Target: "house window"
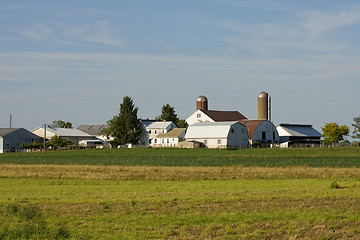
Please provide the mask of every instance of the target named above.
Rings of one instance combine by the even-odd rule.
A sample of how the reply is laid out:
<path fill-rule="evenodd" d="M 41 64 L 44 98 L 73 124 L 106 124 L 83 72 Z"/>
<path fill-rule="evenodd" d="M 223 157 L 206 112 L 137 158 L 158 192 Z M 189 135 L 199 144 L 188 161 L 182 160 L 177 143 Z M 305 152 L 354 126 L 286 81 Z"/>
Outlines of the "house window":
<path fill-rule="evenodd" d="M 164 143 L 164 139 L 162 139 L 162 143 Z"/>
<path fill-rule="evenodd" d="M 151 130 L 149 130 L 149 134 L 151 134 Z"/>
<path fill-rule="evenodd" d="M 204 140 L 204 144 L 207 144 L 207 140 Z"/>
<path fill-rule="evenodd" d="M 273 138 L 275 141 L 275 132 L 273 132 Z"/>
<path fill-rule="evenodd" d="M 169 143 L 169 139 L 167 139 L 167 143 Z"/>
<path fill-rule="evenodd" d="M 266 132 L 262 132 L 262 140 L 265 140 L 266 138 Z"/>
<path fill-rule="evenodd" d="M 201 114 L 199 112 L 197 115 L 197 118 L 201 118 Z"/>
<path fill-rule="evenodd" d="M 149 139 L 149 144 L 151 144 L 151 139 Z"/>
<path fill-rule="evenodd" d="M 157 139 L 155 139 L 154 142 L 157 143 Z"/>
<path fill-rule="evenodd" d="M 234 129 L 232 127 L 231 132 L 232 133 L 234 133 Z"/>
<path fill-rule="evenodd" d="M 218 139 L 218 143 L 220 146 L 221 143 L 221 139 Z"/>
<path fill-rule="evenodd" d="M 155 130 L 154 133 L 157 134 L 157 130 Z"/>

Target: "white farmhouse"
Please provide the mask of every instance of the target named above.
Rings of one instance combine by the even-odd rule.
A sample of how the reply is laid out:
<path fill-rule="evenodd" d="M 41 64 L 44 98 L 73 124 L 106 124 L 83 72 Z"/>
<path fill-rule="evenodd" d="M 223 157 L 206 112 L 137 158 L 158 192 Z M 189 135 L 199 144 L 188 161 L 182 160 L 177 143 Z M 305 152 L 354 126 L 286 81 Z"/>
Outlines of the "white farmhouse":
<path fill-rule="evenodd" d="M 189 126 L 185 136 L 186 141 L 194 141 L 202 143 L 205 147 L 210 148 L 249 148 L 249 136 L 247 130 L 245 126 L 239 122 L 232 122 L 203 122 L 195 123 Z"/>
<path fill-rule="evenodd" d="M 178 128 L 177 127 L 173 122 L 169 121 L 164 121 L 160 122 L 154 122 L 147 126 L 146 127 L 146 131 L 148 140 L 148 144 L 149 146 L 153 146 L 153 144 L 158 144 L 156 138 L 158 134 L 163 133 L 167 133 L 174 128 Z M 156 139 L 156 142 L 155 141 Z"/>
<path fill-rule="evenodd" d="M 154 143 L 151 145 L 154 147 L 178 147 L 179 142 L 180 142 L 186 139 L 185 138 L 186 128 L 173 128 L 173 129 L 166 133 L 159 133 L 153 140 Z"/>

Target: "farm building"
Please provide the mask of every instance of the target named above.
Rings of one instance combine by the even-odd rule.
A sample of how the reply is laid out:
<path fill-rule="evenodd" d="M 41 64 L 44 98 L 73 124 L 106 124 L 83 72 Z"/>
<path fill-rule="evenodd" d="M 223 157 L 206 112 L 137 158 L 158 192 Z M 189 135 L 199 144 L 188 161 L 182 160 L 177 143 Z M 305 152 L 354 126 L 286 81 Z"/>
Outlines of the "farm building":
<path fill-rule="evenodd" d="M 41 141 L 41 138 L 38 136 L 23 128 L 0 128 L 0 153 L 9 152 L 16 152 L 20 150 L 19 146 L 24 143 L 39 142 Z"/>
<path fill-rule="evenodd" d="M 180 142 L 186 139 L 185 138 L 186 128 L 173 128 L 173 129 L 166 133 L 160 133 L 155 137 L 153 139 L 152 147 L 178 147 L 179 142 Z"/>
<path fill-rule="evenodd" d="M 54 136 L 58 136 L 62 139 L 64 140 L 68 140 L 73 142 L 78 145 L 80 141 L 85 140 L 93 140 L 97 138 L 93 136 L 87 133 L 86 133 L 74 128 L 56 128 L 46 127 L 46 132 L 45 134 L 45 129 L 42 127 L 40 127 L 36 129 L 31 132 L 42 138 L 45 138 L 49 140 Z"/>
<path fill-rule="evenodd" d="M 245 126 L 239 122 L 232 122 L 203 122 L 195 123 L 189 126 L 185 136 L 186 141 L 194 141 L 202 143 L 205 147 L 210 148 L 249 148 L 249 136 L 247 130 Z"/>
<path fill-rule="evenodd" d="M 279 132 L 280 143 L 280 147 L 294 147 L 315 146 L 319 146 L 321 142 L 321 133 L 316 130 L 311 126 L 313 125 L 299 124 L 293 124 L 281 123 L 277 128 L 278 134 Z"/>
<path fill-rule="evenodd" d="M 197 98 L 196 111 L 196 112 L 186 119 L 186 122 L 190 125 L 191 125 L 198 122 L 221 122 L 238 121 L 242 120 L 247 119 L 247 118 L 237 111 L 224 111 L 208 110 L 208 101 L 206 97 L 204 96 L 200 96 Z"/>
<path fill-rule="evenodd" d="M 113 140 L 113 137 L 104 135 L 103 130 L 109 127 L 109 125 L 105 124 L 95 124 L 91 125 L 79 125 L 76 129 L 95 137 L 96 139 L 86 140 L 82 140 L 78 143 L 81 145 L 90 146 L 102 147 L 108 145 L 109 141 Z"/>
<path fill-rule="evenodd" d="M 273 144 L 278 144 L 279 142 L 279 135 L 277 130 L 275 126 L 270 121 L 264 120 L 241 120 L 243 121 L 239 121 L 246 126 L 249 136 L 249 141 L 251 145 L 258 143 L 263 145 L 264 146 L 270 145 Z"/>

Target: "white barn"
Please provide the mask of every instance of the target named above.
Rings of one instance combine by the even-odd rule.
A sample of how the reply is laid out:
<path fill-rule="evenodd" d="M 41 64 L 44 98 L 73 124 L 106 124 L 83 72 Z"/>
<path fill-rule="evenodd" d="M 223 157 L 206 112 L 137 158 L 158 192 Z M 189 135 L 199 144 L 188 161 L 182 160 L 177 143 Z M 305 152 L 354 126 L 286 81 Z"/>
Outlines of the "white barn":
<path fill-rule="evenodd" d="M 185 120 L 190 125 L 191 125 L 198 122 L 221 122 L 238 121 L 248 119 L 238 111 L 225 111 L 209 110 L 199 109 L 189 117 Z"/>
<path fill-rule="evenodd" d="M 239 122 L 243 123 L 246 127 L 249 135 L 249 140 L 250 144 L 258 143 L 267 145 L 272 144 L 278 144 L 279 142 L 279 135 L 277 130 L 273 123 L 269 121 L 265 120 L 243 120 Z"/>
<path fill-rule="evenodd" d="M 202 143 L 205 147 L 210 148 L 249 148 L 249 136 L 247 130 L 245 126 L 239 122 L 233 122 L 200 122 L 189 126 L 185 136 L 186 141 L 194 141 Z"/>

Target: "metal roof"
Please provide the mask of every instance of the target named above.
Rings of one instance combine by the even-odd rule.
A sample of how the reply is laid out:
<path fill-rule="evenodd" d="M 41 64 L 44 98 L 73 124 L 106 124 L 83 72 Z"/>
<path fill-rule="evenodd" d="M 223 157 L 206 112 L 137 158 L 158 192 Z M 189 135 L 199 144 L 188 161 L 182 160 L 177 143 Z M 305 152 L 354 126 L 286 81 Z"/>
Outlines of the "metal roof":
<path fill-rule="evenodd" d="M 193 124 L 189 126 L 185 136 L 185 138 L 189 139 L 204 138 L 227 138 L 230 129 L 232 125 L 236 124 L 240 124 L 242 123 L 231 121 L 233 122 L 201 122 Z"/>
<path fill-rule="evenodd" d="M 316 130 L 311 126 L 313 125 L 297 124 L 280 124 L 277 128 L 277 130 L 279 134 L 279 136 L 286 136 L 305 137 L 321 137 L 321 133 Z"/>
<path fill-rule="evenodd" d="M 174 123 L 170 121 L 160 121 L 162 122 L 158 121 L 160 122 L 154 122 L 147 126 L 147 128 L 152 129 L 165 129 L 170 125 Z M 174 125 L 175 127 L 175 124 Z"/>
<path fill-rule="evenodd" d="M 84 132 L 80 130 L 73 128 L 53 128 L 47 127 L 46 129 L 47 131 L 52 133 L 60 137 L 93 137 L 87 133 Z"/>
<path fill-rule="evenodd" d="M 248 137 L 251 139 L 253 139 L 253 136 L 256 130 L 256 129 L 261 122 L 266 121 L 264 120 L 241 120 L 243 121 L 238 121 L 241 123 L 245 125 L 247 129 L 250 136 Z"/>
<path fill-rule="evenodd" d="M 166 133 L 161 133 L 156 136 L 156 138 L 176 138 L 180 136 L 185 130 L 186 132 L 186 128 L 173 128 L 172 130 Z"/>
<path fill-rule="evenodd" d="M 109 127 L 109 125 L 105 124 L 98 124 L 96 125 L 81 125 L 76 128 L 81 131 L 89 134 L 95 136 L 103 135 L 101 131 Z"/>
<path fill-rule="evenodd" d="M 246 117 L 237 111 L 225 111 L 207 110 L 201 110 L 202 112 L 208 116 L 213 120 L 216 122 L 237 121 L 247 119 Z"/>
<path fill-rule="evenodd" d="M 5 136 L 20 129 L 21 128 L 0 128 L 0 136 Z"/>

